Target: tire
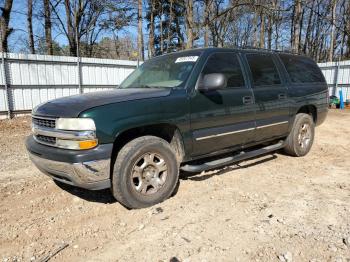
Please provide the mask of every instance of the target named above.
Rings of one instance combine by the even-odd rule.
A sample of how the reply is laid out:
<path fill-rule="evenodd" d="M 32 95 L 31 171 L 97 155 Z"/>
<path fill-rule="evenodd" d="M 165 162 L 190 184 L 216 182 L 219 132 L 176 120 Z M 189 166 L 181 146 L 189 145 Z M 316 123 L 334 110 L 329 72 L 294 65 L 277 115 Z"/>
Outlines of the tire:
<path fill-rule="evenodd" d="M 167 142 L 160 138 L 152 136 L 144 136 L 135 139 L 126 144 L 119 152 L 114 165 L 112 179 L 112 192 L 115 198 L 123 205 L 129 208 L 134 209 L 148 207 L 161 202 L 170 197 L 174 190 L 178 181 L 179 175 L 179 165 L 175 153 Z"/>
<path fill-rule="evenodd" d="M 310 150 L 312 146 L 314 140 L 315 130 L 315 125 L 312 116 L 304 113 L 300 113 L 296 115 L 294 123 L 292 129 L 285 142 L 286 144 L 284 151 L 289 155 L 298 157 L 305 156 Z"/>

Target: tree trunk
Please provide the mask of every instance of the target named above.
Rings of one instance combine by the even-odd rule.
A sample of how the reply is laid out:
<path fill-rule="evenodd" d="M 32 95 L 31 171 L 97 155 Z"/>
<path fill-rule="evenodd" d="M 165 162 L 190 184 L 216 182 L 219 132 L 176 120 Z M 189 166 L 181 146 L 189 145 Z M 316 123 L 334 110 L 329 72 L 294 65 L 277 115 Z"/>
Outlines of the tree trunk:
<path fill-rule="evenodd" d="M 296 53 L 300 52 L 299 51 L 300 41 L 299 43 L 300 37 L 300 33 L 301 15 L 302 11 L 301 0 L 295 0 L 295 6 L 293 18 L 293 24 L 292 43 L 292 51 Z"/>
<path fill-rule="evenodd" d="M 261 11 L 260 16 L 260 48 L 265 48 L 265 15 L 263 11 Z"/>
<path fill-rule="evenodd" d="M 163 54 L 164 50 L 164 41 L 163 32 L 164 34 L 163 29 L 163 15 L 164 11 L 163 9 L 163 5 L 161 5 L 160 21 L 160 46 L 161 54 Z"/>
<path fill-rule="evenodd" d="M 151 9 L 150 18 L 149 35 L 149 49 L 150 57 L 153 57 L 155 55 L 154 38 L 154 18 L 155 0 L 151 0 Z"/>
<path fill-rule="evenodd" d="M 349 59 L 350 57 L 350 4 L 348 1 L 346 11 L 346 26 L 345 24 L 347 38 L 346 45 L 346 51 L 345 58 Z"/>
<path fill-rule="evenodd" d="M 301 17 L 299 23 L 299 32 L 298 39 L 299 37 L 298 41 L 299 45 L 298 46 L 298 53 L 300 53 L 301 49 L 301 41 L 302 37 L 303 25 L 305 10 L 303 7 Z"/>
<path fill-rule="evenodd" d="M 279 35 L 280 27 L 280 21 L 281 17 L 280 15 L 280 11 L 276 11 L 275 18 L 275 22 L 274 26 L 275 30 L 275 49 L 278 50 L 279 48 L 279 41 L 280 33 Z M 278 10 L 280 5 L 279 3 L 279 0 L 275 0 L 275 6 Z M 278 9 L 277 7 L 278 5 Z"/>
<path fill-rule="evenodd" d="M 48 55 L 53 55 L 52 37 L 51 34 L 51 17 L 50 4 L 49 0 L 44 0 L 44 15 L 45 19 L 44 23 L 45 33 L 46 50 Z"/>
<path fill-rule="evenodd" d="M 330 36 L 330 44 L 329 53 L 328 55 L 329 59 L 328 59 L 331 63 L 333 60 L 334 51 L 335 41 L 335 32 L 336 14 L 337 0 L 332 0 L 331 3 L 332 16 L 331 19 L 332 24 Z"/>
<path fill-rule="evenodd" d="M 11 0 L 5 0 L 4 7 L 1 8 L 2 12 L 2 14 L 0 18 L 1 34 L 1 41 L 2 39 L 1 47 L 1 51 L 4 52 L 8 52 L 8 38 L 11 33 L 13 29 L 9 27 L 9 23 L 11 14 L 12 5 L 13 1 Z"/>
<path fill-rule="evenodd" d="M 268 35 L 268 47 L 267 47 L 270 51 L 272 48 L 272 40 L 273 24 L 273 17 L 271 13 L 268 17 L 268 29 L 267 27 Z"/>
<path fill-rule="evenodd" d="M 76 43 L 75 37 L 75 33 L 73 27 L 71 13 L 71 9 L 70 0 L 65 0 L 65 7 L 67 23 L 67 36 L 69 43 L 69 47 L 70 55 L 73 56 L 77 56 Z"/>
<path fill-rule="evenodd" d="M 312 27 L 312 21 L 314 13 L 314 6 L 315 0 L 313 0 L 309 15 L 307 27 L 306 32 L 303 48 L 303 52 L 305 55 L 310 44 L 310 36 L 313 25 Z"/>
<path fill-rule="evenodd" d="M 193 0 L 186 0 L 186 34 L 187 38 L 186 49 L 191 49 L 193 46 L 193 30 L 194 26 L 193 21 Z"/>
<path fill-rule="evenodd" d="M 210 11 L 209 13 L 210 8 L 210 4 L 209 1 L 211 0 L 205 0 L 205 4 L 204 17 L 204 47 L 208 47 L 209 43 L 209 17 Z"/>
<path fill-rule="evenodd" d="M 28 35 L 28 39 L 30 52 L 31 54 L 35 54 L 34 40 L 33 31 L 32 17 L 33 9 L 33 0 L 28 0 L 27 3 L 27 17 Z"/>
<path fill-rule="evenodd" d="M 142 16 L 142 0 L 138 0 L 138 59 L 142 61 L 144 61 L 144 49 L 143 34 L 142 30 L 143 24 L 143 20 L 142 22 L 143 17 Z"/>
<path fill-rule="evenodd" d="M 173 0 L 170 0 L 170 6 L 168 23 L 167 42 L 167 51 L 169 51 L 171 46 L 171 33 L 172 29 L 173 15 Z"/>
<path fill-rule="evenodd" d="M 258 14 L 256 9 L 255 7 L 253 22 L 253 28 L 254 32 L 253 37 L 253 47 L 257 47 L 258 45 L 257 43 L 258 39 L 257 41 L 258 35 Z"/>

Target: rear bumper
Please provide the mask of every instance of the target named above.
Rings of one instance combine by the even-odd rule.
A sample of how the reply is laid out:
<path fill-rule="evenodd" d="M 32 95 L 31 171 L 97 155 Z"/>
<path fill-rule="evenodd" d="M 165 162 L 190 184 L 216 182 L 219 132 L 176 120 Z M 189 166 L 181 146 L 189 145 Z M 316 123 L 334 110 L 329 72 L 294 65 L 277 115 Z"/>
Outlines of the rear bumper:
<path fill-rule="evenodd" d="M 26 141 L 26 145 L 31 161 L 35 164 L 38 169 L 55 180 L 75 186 L 92 190 L 97 190 L 111 187 L 110 186 L 110 162 L 113 144 L 100 145 L 94 149 L 81 151 L 61 149 L 40 144 L 35 141 L 32 136 L 29 136 Z"/>

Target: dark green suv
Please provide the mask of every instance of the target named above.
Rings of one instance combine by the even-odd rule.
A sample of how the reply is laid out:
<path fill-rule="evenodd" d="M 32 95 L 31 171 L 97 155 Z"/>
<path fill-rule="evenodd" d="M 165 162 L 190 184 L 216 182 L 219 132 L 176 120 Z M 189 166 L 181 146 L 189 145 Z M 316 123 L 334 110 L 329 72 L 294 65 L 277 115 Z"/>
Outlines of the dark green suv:
<path fill-rule="evenodd" d="M 178 52 L 157 57 L 145 62 L 138 68 L 115 90 L 80 95 L 57 99 L 38 106 L 32 112 L 33 134 L 25 141 L 30 157 L 37 167 L 55 180 L 76 186 L 96 190 L 110 187 L 117 201 L 130 208 L 139 208 L 149 206 L 167 199 L 173 192 L 179 177 L 179 171 L 196 172 L 215 168 L 282 148 L 292 156 L 305 156 L 309 151 L 314 141 L 314 128 L 325 120 L 328 108 L 328 89 L 324 78 L 316 63 L 307 57 L 275 52 L 249 49 L 229 49 L 210 48 Z"/>

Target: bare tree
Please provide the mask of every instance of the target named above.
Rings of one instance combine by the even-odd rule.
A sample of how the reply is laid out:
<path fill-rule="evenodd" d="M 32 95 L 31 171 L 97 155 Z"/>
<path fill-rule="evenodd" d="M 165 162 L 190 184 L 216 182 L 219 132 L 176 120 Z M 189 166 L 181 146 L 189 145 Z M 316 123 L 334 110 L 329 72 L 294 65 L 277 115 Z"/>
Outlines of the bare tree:
<path fill-rule="evenodd" d="M 28 35 L 29 49 L 31 54 L 35 54 L 34 38 L 33 33 L 33 25 L 32 21 L 33 15 L 33 0 L 28 0 L 27 3 L 27 19 Z"/>
<path fill-rule="evenodd" d="M 189 49 L 193 47 L 194 36 L 193 33 L 194 24 L 193 15 L 193 0 L 186 0 L 185 11 L 186 9 L 186 14 L 185 18 L 186 22 L 186 37 L 187 35 L 186 49 Z"/>
<path fill-rule="evenodd" d="M 52 28 L 51 19 L 50 0 L 43 0 L 44 8 L 44 15 L 45 21 L 44 25 L 45 31 L 45 37 L 47 53 L 49 55 L 53 55 L 52 36 L 52 31 L 51 33 Z"/>
<path fill-rule="evenodd" d="M 105 8 L 115 9 L 113 3 L 107 1 L 93 0 L 78 0 L 76 1 L 64 0 L 65 22 L 57 9 L 61 3 L 61 0 L 57 0 L 56 4 L 51 4 L 52 9 L 63 33 L 66 35 L 69 45 L 69 54 L 73 56 L 77 56 L 77 50 L 79 45 L 84 36 L 83 51 L 90 55 L 92 55 L 93 48 L 102 30 L 107 28 L 112 24 L 118 28 L 121 26 L 118 19 L 113 16 L 112 19 L 118 21 L 107 21 L 100 25 L 98 22 Z"/>
<path fill-rule="evenodd" d="M 172 30 L 173 14 L 173 0 L 170 0 L 169 12 L 169 16 L 167 28 L 167 49 L 169 50 L 171 46 L 171 38 Z"/>
<path fill-rule="evenodd" d="M 332 62 L 333 60 L 334 50 L 335 42 L 335 38 L 336 20 L 336 16 L 337 0 L 331 0 L 330 6 L 331 12 L 331 24 L 330 40 L 329 57 L 329 61 Z"/>
<path fill-rule="evenodd" d="M 163 26 L 163 20 L 164 8 L 162 4 L 160 4 L 159 22 L 160 26 L 159 29 L 160 27 L 160 51 L 162 55 L 164 52 L 164 43 Z"/>
<path fill-rule="evenodd" d="M 311 0 L 311 7 L 310 7 L 308 20 L 306 32 L 303 48 L 303 53 L 306 54 L 307 49 L 311 42 L 310 36 L 311 36 L 312 31 L 313 27 L 313 23 L 312 23 L 314 15 L 315 0 Z"/>
<path fill-rule="evenodd" d="M 263 10 L 264 9 L 261 9 L 260 14 L 260 48 L 265 48 L 265 14 Z"/>
<path fill-rule="evenodd" d="M 259 16 L 257 11 L 255 7 L 254 8 L 253 28 L 254 31 L 253 36 L 253 46 L 256 47 L 257 47 L 258 29 L 258 20 Z"/>
<path fill-rule="evenodd" d="M 155 21 L 154 17 L 155 9 L 155 0 L 150 0 L 150 14 L 149 31 L 149 56 L 152 57 L 155 55 L 154 37 L 154 25 Z"/>
<path fill-rule="evenodd" d="M 1 41 L 2 39 L 1 47 L 1 51 L 4 52 L 8 52 L 8 38 L 11 33 L 13 30 L 13 29 L 9 27 L 9 25 L 11 14 L 13 0 L 5 0 L 4 6 L 0 8 L 0 9 L 2 12 L 0 19 L 1 33 Z"/>
<path fill-rule="evenodd" d="M 302 19 L 302 5 L 301 0 L 295 0 L 294 6 L 294 10 L 292 18 L 293 22 L 292 33 L 291 38 L 292 48 L 293 52 L 297 53 L 299 52 L 300 44 L 300 37 L 301 27 L 300 27 Z"/>
<path fill-rule="evenodd" d="M 346 16 L 346 26 L 345 24 L 347 38 L 346 47 L 346 53 L 345 57 L 348 58 L 350 58 L 350 3 L 348 2 L 347 1 Z"/>
<path fill-rule="evenodd" d="M 212 5 L 212 0 L 204 0 L 204 47 L 208 47 L 209 41 L 209 27 L 210 13 L 210 9 Z"/>
<path fill-rule="evenodd" d="M 144 60 L 144 49 L 143 32 L 142 28 L 143 26 L 142 6 L 142 0 L 138 0 L 138 18 L 137 16 L 138 24 L 138 59 L 142 61 Z"/>

